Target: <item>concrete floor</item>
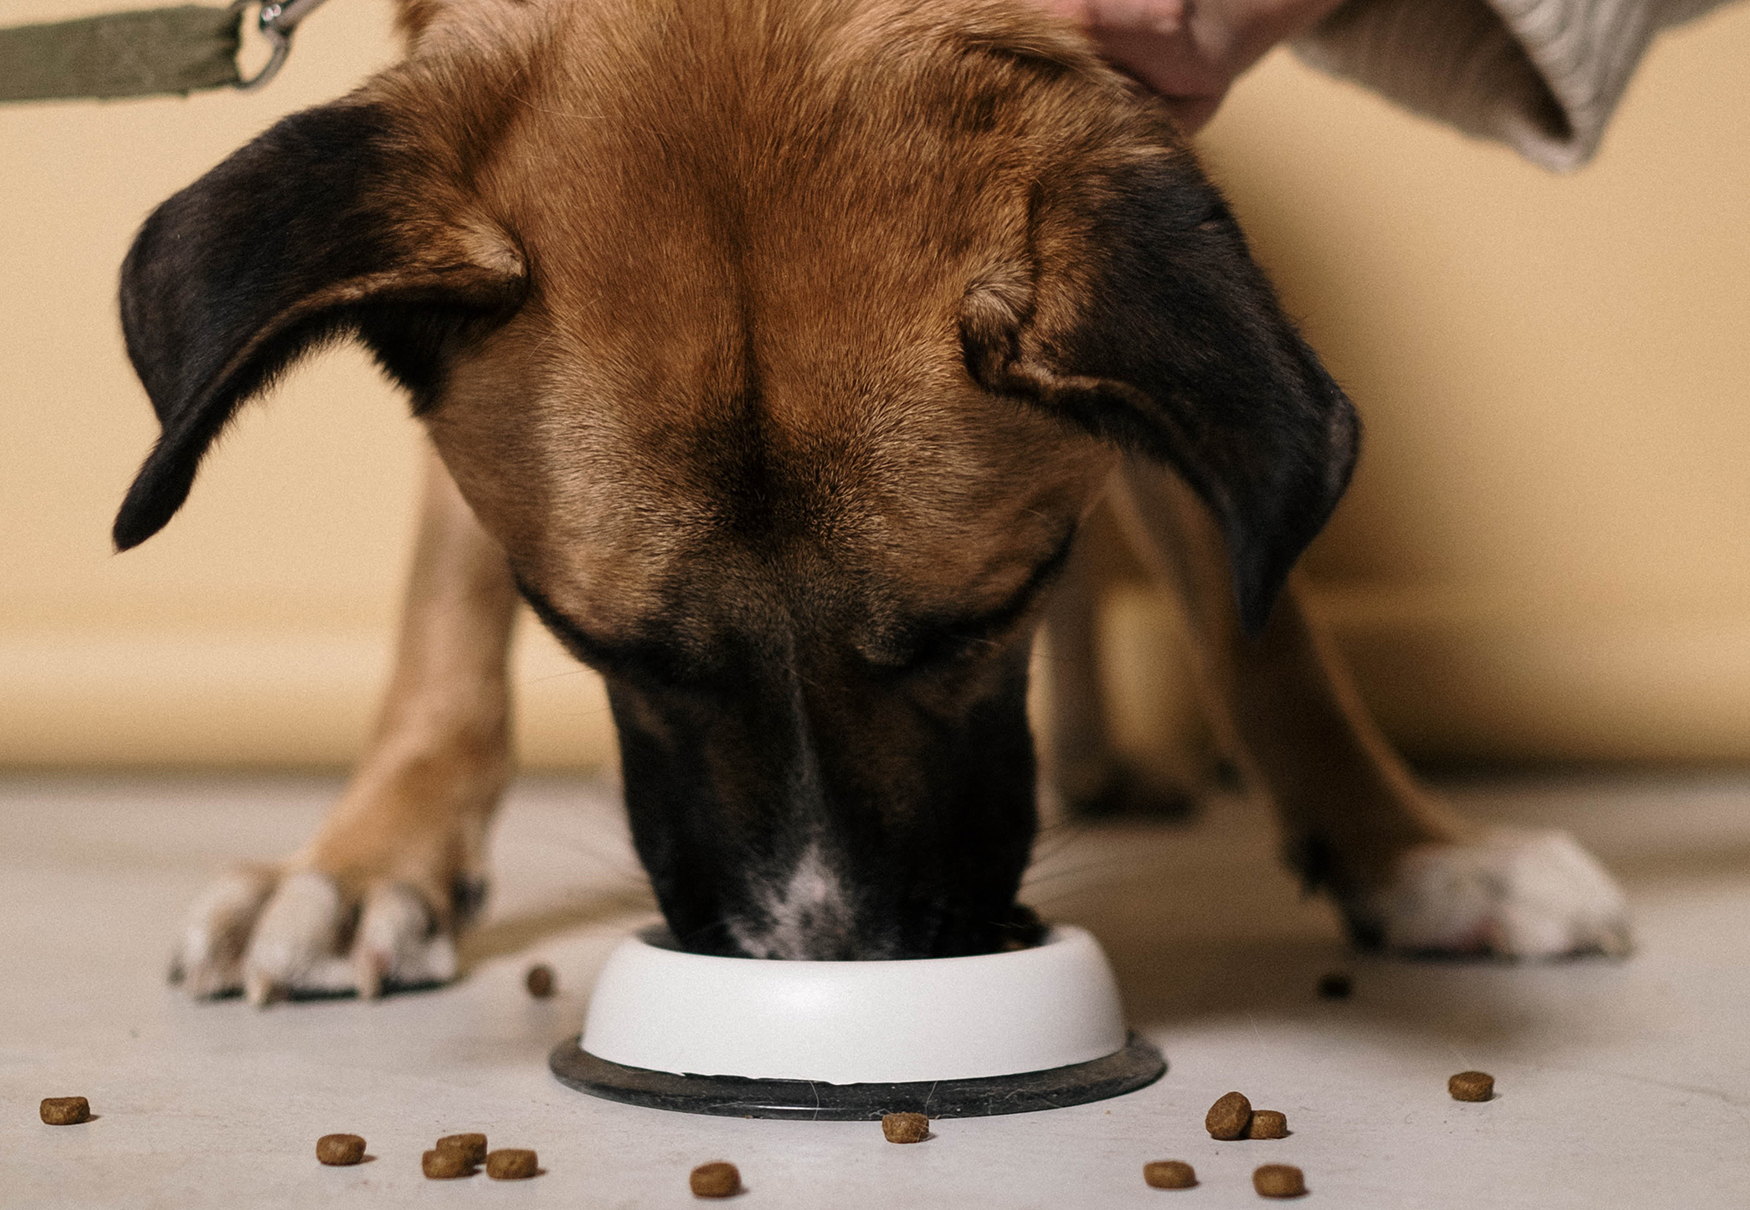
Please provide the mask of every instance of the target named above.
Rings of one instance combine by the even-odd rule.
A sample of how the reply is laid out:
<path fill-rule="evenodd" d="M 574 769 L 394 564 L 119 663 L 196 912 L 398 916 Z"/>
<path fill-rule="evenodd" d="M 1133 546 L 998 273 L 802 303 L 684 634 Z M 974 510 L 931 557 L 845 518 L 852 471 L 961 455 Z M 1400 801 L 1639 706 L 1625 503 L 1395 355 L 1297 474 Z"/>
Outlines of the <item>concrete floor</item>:
<path fill-rule="evenodd" d="M 1048 831 L 1027 897 L 1052 918 L 1086 924 L 1105 942 L 1137 1026 L 1163 1047 L 1171 1069 L 1156 1086 L 1111 1102 L 1033 1115 L 941 1122 L 925 1145 L 892 1147 L 873 1125 L 694 1118 L 596 1101 L 556 1084 L 544 1067 L 550 1045 L 579 1026 L 593 973 L 615 941 L 651 911 L 610 790 L 590 782 L 531 781 L 517 787 L 497 833 L 494 906 L 466 947 L 467 976 L 454 987 L 368 1005 L 344 1000 L 251 1010 L 238 1001 L 194 1005 L 163 982 L 171 935 L 189 899 L 228 862 L 283 854 L 306 836 L 337 784 L 319 779 L 61 779 L 10 777 L 0 789 L 0 1207 L 689 1206 L 688 1169 L 717 1157 L 740 1165 L 749 1207 L 1259 1206 L 1248 1179 L 1258 1163 L 1288 1161 L 1306 1170 L 1310 1205 L 1366 1207 L 1750 1207 L 1750 778 L 1512 780 L 1448 787 L 1473 814 L 1572 828 L 1627 882 L 1639 943 L 1632 959 L 1533 966 L 1392 962 L 1349 955 L 1324 904 L 1304 900 L 1273 860 L 1268 820 L 1242 801 L 1217 801 L 1193 828 L 1117 825 Z M 496 1145 L 537 1148 L 545 1174 L 525 1183 L 424 1181 L 418 1157 L 437 1134 L 484 1129 Z M 1207 1104 L 1230 1088 L 1288 1114 L 1293 1136 L 1277 1142 L 1216 1143 L 1200 1128 Z M 313 1140 L 336 1130 L 365 1135 L 373 1161 L 349 1170 L 317 1166 Z M 1187 1193 L 1146 1189 L 1139 1169 L 1158 1157 L 1192 1161 L 1203 1183 Z M 1447 1098 L 1446 1075 L 1473 1066 L 1497 1076 L 1498 1099 L 1476 1106 Z M 42 1096 L 86 1094 L 97 1120 L 59 1129 L 36 1121 Z M 535 1002 L 521 988 L 524 968 L 538 958 L 558 968 L 560 994 Z M 1353 972 L 1356 994 L 1344 1003 L 1317 999 L 1315 980 L 1335 968 Z"/>

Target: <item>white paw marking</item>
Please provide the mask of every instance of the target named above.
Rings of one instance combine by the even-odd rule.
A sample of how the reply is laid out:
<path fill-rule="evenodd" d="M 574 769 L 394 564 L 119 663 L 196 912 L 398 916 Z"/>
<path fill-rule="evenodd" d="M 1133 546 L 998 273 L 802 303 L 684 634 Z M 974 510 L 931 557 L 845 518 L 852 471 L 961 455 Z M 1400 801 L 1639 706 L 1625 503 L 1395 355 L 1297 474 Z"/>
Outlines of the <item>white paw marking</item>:
<path fill-rule="evenodd" d="M 373 889 L 366 900 L 350 958 L 356 989 L 368 999 L 380 995 L 384 984 L 412 985 L 451 981 L 457 972 L 456 952 L 450 937 L 437 928 L 421 895 L 403 884 L 386 884 Z"/>
<path fill-rule="evenodd" d="M 1379 929 L 1386 947 L 1401 951 L 1548 958 L 1587 952 L 1626 953 L 1630 943 L 1625 897 L 1611 876 L 1567 832 L 1500 829 L 1463 843 L 1424 845 L 1401 857 L 1393 883 L 1358 903 L 1360 920 Z"/>
<path fill-rule="evenodd" d="M 337 884 L 327 875 L 303 870 L 285 877 L 257 920 L 243 963 L 246 999 L 259 1006 L 292 989 L 308 991 L 341 991 L 350 985 L 350 972 L 333 969 L 348 923 L 347 906 Z"/>
<path fill-rule="evenodd" d="M 385 882 L 370 885 L 360 906 L 329 875 L 299 870 L 282 876 L 270 870 L 244 870 L 222 876 L 191 908 L 171 970 L 192 997 L 205 998 L 242 992 L 250 1003 L 260 1006 L 299 994 L 341 994 L 354 991 L 368 999 L 380 995 L 386 987 L 449 982 L 458 972 L 453 938 L 437 924 L 423 898 L 409 886 Z"/>
<path fill-rule="evenodd" d="M 242 869 L 228 873 L 212 884 L 192 906 L 185 920 L 181 940 L 173 965 L 173 977 L 182 982 L 191 996 L 202 998 L 226 994 L 242 989 L 242 957 L 249 940 L 250 929 L 274 887 L 273 872 L 263 869 Z"/>

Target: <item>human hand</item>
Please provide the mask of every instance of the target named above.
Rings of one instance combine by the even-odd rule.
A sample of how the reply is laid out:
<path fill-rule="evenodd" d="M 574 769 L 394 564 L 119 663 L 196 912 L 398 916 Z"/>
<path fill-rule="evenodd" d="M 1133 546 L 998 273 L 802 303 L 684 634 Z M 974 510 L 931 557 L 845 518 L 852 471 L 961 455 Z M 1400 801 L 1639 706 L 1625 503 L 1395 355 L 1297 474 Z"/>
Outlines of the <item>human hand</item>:
<path fill-rule="evenodd" d="M 1188 133 L 1195 133 L 1213 116 L 1233 81 L 1278 42 L 1305 31 L 1338 6 L 1343 0 L 1033 0 L 1086 31 L 1108 60 L 1159 94 Z"/>

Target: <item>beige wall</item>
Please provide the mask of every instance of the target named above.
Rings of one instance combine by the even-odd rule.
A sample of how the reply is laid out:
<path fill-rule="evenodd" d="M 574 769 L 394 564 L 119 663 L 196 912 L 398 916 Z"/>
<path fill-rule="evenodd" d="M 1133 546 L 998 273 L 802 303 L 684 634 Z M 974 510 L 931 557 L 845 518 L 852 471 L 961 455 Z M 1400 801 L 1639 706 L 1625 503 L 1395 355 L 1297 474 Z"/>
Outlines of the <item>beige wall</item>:
<path fill-rule="evenodd" d="M 1743 759 L 1750 756 L 1750 7 L 1741 4 L 1663 38 L 1636 79 L 1595 163 L 1575 176 L 1557 177 L 1277 60 L 1247 83 L 1209 134 L 1210 154 L 1295 313 L 1368 419 L 1368 446 L 1353 490 L 1308 561 L 1325 611 L 1355 659 L 1367 693 L 1399 740 L 1421 753 L 1451 756 Z"/>
<path fill-rule="evenodd" d="M 1320 600 L 1391 731 L 1428 756 L 1750 758 L 1750 407 L 1750 71 L 1750 7 L 1742 5 L 1668 37 L 1654 50 L 1593 168 L 1559 179 L 1274 57 L 1243 83 L 1204 142 L 1295 313 L 1369 419 L 1369 448 L 1353 492 L 1309 560 Z M 402 404 L 356 351 L 333 352 L 305 366 L 237 426 L 207 465 L 188 507 L 164 533 L 125 557 L 109 553 L 107 524 L 156 427 L 120 349 L 113 308 L 114 274 L 134 227 L 150 208 L 280 114 L 336 95 L 394 55 L 382 0 L 338 0 L 309 21 L 284 76 L 260 95 L 0 108 L 0 764 L 315 763 L 345 760 L 366 727 L 384 668 L 411 517 L 418 435 Z M 525 756 L 537 763 L 593 763 L 611 749 L 599 685 L 527 625 L 518 660 Z M 55 19 L 114 6 L 55 0 L 11 0 L 0 20 Z M 1123 630 L 1155 606 L 1128 600 Z M 1131 685 L 1139 709 L 1165 692 Z"/>
<path fill-rule="evenodd" d="M 122 351 L 113 300 L 117 268 L 135 228 L 151 208 L 284 113 L 336 97 L 396 55 L 383 0 L 337 0 L 309 21 L 282 76 L 260 94 L 210 93 L 184 99 L 0 107 L 0 401 L 0 763 L 326 763 L 346 760 L 367 728 L 385 669 L 416 491 L 419 434 L 402 401 L 355 349 L 332 352 L 308 363 L 263 405 L 249 409 L 204 468 L 189 507 L 157 538 L 123 557 L 111 554 L 106 532 L 123 492 L 157 428 Z M 600 761 L 611 740 L 598 684 L 531 625 L 520 635 L 524 749 L 539 762 Z M 69 17 L 116 7 L 107 0 L 13 0 L 0 9 L 5 22 Z"/>

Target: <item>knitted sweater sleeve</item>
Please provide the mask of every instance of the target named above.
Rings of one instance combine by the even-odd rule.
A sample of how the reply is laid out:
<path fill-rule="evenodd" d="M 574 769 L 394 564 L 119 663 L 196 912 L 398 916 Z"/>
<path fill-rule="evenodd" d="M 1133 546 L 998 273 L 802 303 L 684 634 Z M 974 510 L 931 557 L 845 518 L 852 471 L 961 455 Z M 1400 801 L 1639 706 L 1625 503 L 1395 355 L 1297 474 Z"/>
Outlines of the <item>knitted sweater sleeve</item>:
<path fill-rule="evenodd" d="M 1577 168 L 1593 156 L 1608 120 L 1652 38 L 1661 29 L 1700 15 L 1722 0 L 1349 0 L 1293 45 L 1303 59 L 1319 69 L 1356 80 L 1411 109 L 1443 120 L 1471 134 L 1505 142 L 1536 163 L 1561 172 Z"/>

